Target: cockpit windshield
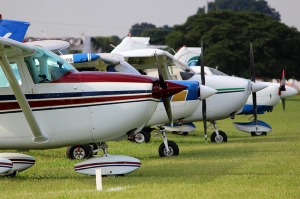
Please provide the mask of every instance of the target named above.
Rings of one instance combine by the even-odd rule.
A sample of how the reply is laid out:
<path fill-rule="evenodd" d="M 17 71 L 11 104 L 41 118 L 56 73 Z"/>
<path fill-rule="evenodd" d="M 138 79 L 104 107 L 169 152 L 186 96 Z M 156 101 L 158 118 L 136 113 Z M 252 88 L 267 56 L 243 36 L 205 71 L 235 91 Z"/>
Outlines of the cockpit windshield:
<path fill-rule="evenodd" d="M 37 50 L 35 54 L 31 56 L 27 57 L 24 58 L 26 64 L 33 79 L 34 83 L 41 83 L 53 81 L 58 79 L 62 76 L 68 72 L 72 70 L 76 70 L 73 66 L 63 59 L 54 53 L 50 51 L 45 51 L 45 50 L 41 48 L 37 48 Z"/>
<path fill-rule="evenodd" d="M 118 72 L 128 73 L 133 74 L 140 74 L 136 69 L 125 61 L 124 60 L 120 60 L 120 63 L 115 66 L 115 70 Z"/>
<path fill-rule="evenodd" d="M 216 69 L 214 69 L 210 67 L 208 67 L 212 74 L 215 75 L 228 76 L 228 75 Z"/>

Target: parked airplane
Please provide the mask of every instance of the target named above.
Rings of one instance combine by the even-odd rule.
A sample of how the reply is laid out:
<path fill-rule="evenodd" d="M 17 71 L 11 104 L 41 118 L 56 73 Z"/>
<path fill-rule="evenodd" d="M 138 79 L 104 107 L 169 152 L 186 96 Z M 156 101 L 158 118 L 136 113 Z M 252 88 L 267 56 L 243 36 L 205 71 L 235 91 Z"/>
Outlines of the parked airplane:
<path fill-rule="evenodd" d="M 170 96 L 185 89 L 186 86 L 156 78 L 132 74 L 89 72 L 78 72 L 74 67 L 54 53 L 43 48 L 15 41 L 8 38 L 0 38 L 0 108 L 0 150 L 23 150 L 56 148 L 84 143 L 102 143 L 106 151 L 107 149 L 106 141 L 115 141 L 127 139 L 128 135 L 134 132 L 139 132 L 155 111 L 160 99 L 168 100 Z M 126 156 L 107 155 L 103 157 L 93 158 L 86 162 L 75 164 L 75 171 L 82 173 L 95 175 L 95 168 L 103 168 L 102 175 L 112 175 L 125 174 L 133 171 L 140 166 L 140 160 Z M 0 172 L 4 172 L 4 175 L 13 175 L 34 165 L 35 161 L 33 157 L 24 154 L 14 153 L 0 153 Z M 3 165 L 10 169 L 3 171 Z"/>
<path fill-rule="evenodd" d="M 187 123 L 197 121 L 210 121 L 214 127 L 215 132 L 211 136 L 211 142 L 219 141 L 217 142 L 227 141 L 227 137 L 225 133 L 217 129 L 216 120 L 224 119 L 229 117 L 234 118 L 237 111 L 243 107 L 252 91 L 253 93 L 266 87 L 266 84 L 255 83 L 243 78 L 224 76 L 203 76 L 201 77 L 188 67 L 188 66 L 174 58 L 171 54 L 165 51 L 157 49 L 137 49 L 141 46 L 145 47 L 147 42 L 146 37 L 144 40 L 143 45 L 136 45 L 137 42 L 130 37 L 126 37 L 119 45 L 115 47 L 112 53 L 118 53 L 124 56 L 125 60 L 130 64 L 141 72 L 150 76 L 156 76 L 156 65 L 154 51 L 156 51 L 159 57 L 160 64 L 162 65 L 164 77 L 167 79 L 192 80 L 196 80 L 209 87 L 216 89 L 218 93 L 212 96 L 205 101 L 203 101 L 191 117 L 184 119 L 183 123 Z M 204 126 L 205 137 L 206 139 L 206 124 Z M 132 45 L 135 50 L 131 50 Z"/>
<path fill-rule="evenodd" d="M 192 115 L 195 110 L 195 107 L 199 106 L 199 94 L 202 101 L 217 91 L 202 85 L 200 87 L 198 81 L 175 81 L 179 83 L 187 86 L 187 88 L 181 92 L 176 94 L 171 97 L 172 119 L 175 121 L 186 118 Z M 85 58 L 81 59 L 77 59 L 77 57 L 86 57 L 92 55 L 85 54 L 61 55 L 62 58 L 72 61 L 74 66 L 80 71 L 94 70 L 103 71 L 107 71 L 129 73 L 141 75 L 139 72 L 124 60 L 122 55 L 110 53 L 102 53 L 98 55 L 98 59 L 94 59 L 94 61 L 85 62 Z M 150 127 L 154 125 L 159 126 L 163 126 L 164 124 L 169 122 L 167 114 L 165 114 L 163 102 L 161 102 L 156 109 L 155 113 L 140 132 L 128 138 L 137 142 L 148 142 L 150 139 L 150 132 L 154 129 Z M 66 154 L 68 158 L 75 159 L 80 159 L 90 157 L 98 148 L 98 143 L 90 143 L 87 144 L 68 147 Z M 176 143 L 167 140 L 167 137 L 162 127 L 160 132 L 164 141 L 159 148 L 159 153 L 161 157 L 175 155 L 179 155 L 179 149 Z M 172 128 L 179 130 L 183 128 L 187 129 L 189 126 L 181 126 Z M 163 127 L 169 129 L 173 127 Z M 92 57 L 97 58 L 93 54 Z M 168 147 L 170 151 L 166 150 Z"/>
<path fill-rule="evenodd" d="M 163 98 L 163 103 L 160 103 L 159 108 L 157 109 L 160 113 L 164 110 L 163 106 L 165 106 L 167 113 L 165 115 L 169 122 L 173 122 L 172 117 L 176 119 L 178 118 L 190 116 L 193 110 L 193 105 L 191 109 L 186 104 L 198 105 L 199 101 L 198 97 L 200 93 L 202 99 L 204 99 L 217 91 L 214 90 L 201 85 L 199 92 L 199 86 L 197 82 L 192 82 L 183 81 L 185 82 L 178 82 L 188 87 L 180 96 L 185 98 L 185 104 L 180 103 L 177 96 L 173 96 L 172 101 L 175 97 L 176 102 L 173 101 L 173 108 L 181 107 L 179 112 L 180 117 L 176 115 L 178 115 L 178 111 L 171 115 L 171 109 L 170 102 L 169 98 Z M 91 153 L 96 148 L 100 148 L 104 150 L 105 155 L 107 154 L 105 142 L 104 144 L 100 142 L 96 144 L 87 144 L 80 146 L 79 145 L 75 146 L 68 147 L 67 152 L 67 156 L 72 158 L 76 155 L 80 157 Z M 70 63 L 77 63 L 77 64 L 85 67 L 89 67 L 91 63 L 97 63 L 97 61 L 91 62 L 93 60 L 97 59 L 97 55 L 85 54 L 77 54 L 73 55 L 62 55 L 62 57 Z M 63 41 L 44 40 L 40 41 L 28 42 L 27 44 L 34 46 L 40 46 L 52 51 L 58 51 L 65 48 Z M 170 152 L 168 144 L 169 142 L 166 136 L 162 136 L 164 137 L 164 142 L 159 149 L 159 153 L 164 155 L 165 150 L 168 155 Z M 160 75 L 160 85 L 167 87 L 161 80 L 164 78 Z M 116 64 L 111 64 L 106 68 L 116 68 Z M 176 144 L 170 141 L 171 149 L 173 145 L 178 148 Z M 134 131 L 128 136 L 132 138 L 134 135 Z M 139 76 L 140 75 L 134 68 L 133 70 L 129 69 L 131 73 L 134 69 Z M 175 155 L 178 155 L 179 148 L 172 151 L 178 151 Z M 121 66 L 125 64 L 125 61 L 122 62 Z M 13 24 L 17 26 L 19 24 Z M 25 30 L 24 34 L 25 36 Z"/>
<path fill-rule="evenodd" d="M 256 98 L 257 106 L 256 104 L 257 114 L 263 114 L 266 112 L 272 112 L 274 106 L 278 104 L 282 100 L 283 109 L 285 112 L 285 99 L 292 96 L 297 94 L 298 92 L 297 90 L 289 86 L 285 86 L 285 82 L 284 69 L 280 78 L 280 83 L 264 82 L 268 87 L 256 93 Z M 200 74 L 200 68 L 197 64 L 199 56 L 201 53 L 201 47 L 188 47 L 184 46 L 173 56 L 177 59 L 185 63 L 198 74 Z M 261 135 L 265 135 L 272 130 L 271 126 L 265 122 L 258 120 L 259 124 L 262 130 L 258 131 L 255 130 L 256 123 L 252 121 L 250 122 L 233 122 L 234 126 L 239 130 L 250 133 L 253 136 Z M 242 115 L 253 115 L 254 106 L 253 103 L 253 99 L 252 94 L 248 97 L 246 104 L 235 114 Z M 205 75 L 207 75 L 228 76 L 228 75 L 216 69 L 209 67 L 205 67 L 204 71 Z"/>

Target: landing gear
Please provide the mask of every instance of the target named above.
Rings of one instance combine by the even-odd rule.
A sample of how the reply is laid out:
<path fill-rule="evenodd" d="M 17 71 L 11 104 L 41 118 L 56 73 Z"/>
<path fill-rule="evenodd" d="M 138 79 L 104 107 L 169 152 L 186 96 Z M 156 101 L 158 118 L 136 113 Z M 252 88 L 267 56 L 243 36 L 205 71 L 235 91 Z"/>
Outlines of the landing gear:
<path fill-rule="evenodd" d="M 162 157 L 171 156 L 175 156 L 179 155 L 179 149 L 178 145 L 174 142 L 172 141 L 168 141 L 166 134 L 166 131 L 164 127 L 163 126 L 159 126 L 159 130 L 160 129 L 155 135 L 156 137 L 158 134 L 162 134 L 163 143 L 160 146 L 158 150 L 159 156 Z"/>
<path fill-rule="evenodd" d="M 66 151 L 66 154 L 67 158 L 72 159 L 85 159 L 90 158 L 97 154 L 98 153 L 93 151 L 98 148 L 97 145 L 98 144 L 92 143 L 91 144 L 87 144 L 74 146 L 69 146 Z"/>
<path fill-rule="evenodd" d="M 171 156 L 175 156 L 179 155 L 179 150 L 178 146 L 175 142 L 171 141 L 168 141 L 167 144 L 168 145 L 168 149 L 166 148 L 165 143 L 162 143 L 159 148 L 158 150 L 160 157 Z"/>
<path fill-rule="evenodd" d="M 210 140 L 211 138 L 211 142 L 216 142 L 220 143 L 223 142 L 227 142 L 227 135 L 222 131 L 217 131 L 219 132 L 219 136 L 217 136 L 216 132 L 212 133 Z"/>
<path fill-rule="evenodd" d="M 256 136 L 267 135 L 267 132 L 255 131 L 253 132 L 251 132 L 251 136 Z"/>
<path fill-rule="evenodd" d="M 127 138 L 129 139 L 127 140 L 138 143 L 143 143 L 143 142 L 147 143 L 150 142 L 151 137 L 151 133 L 155 128 L 146 127 L 144 128 L 138 133 L 134 135 L 133 134 Z"/>
<path fill-rule="evenodd" d="M 2 173 L 1 175 L 5 177 L 15 177 L 17 173 L 17 171 L 10 171 L 6 173 Z"/>
<path fill-rule="evenodd" d="M 183 135 L 184 136 L 188 135 L 189 132 L 181 131 L 172 131 L 173 134 Z"/>
<path fill-rule="evenodd" d="M 151 134 L 142 130 L 142 131 L 138 133 L 135 135 L 134 136 L 134 141 L 137 143 L 144 143 L 142 142 L 148 143 L 150 141 L 151 135 Z"/>
<path fill-rule="evenodd" d="M 218 130 L 216 123 L 216 121 L 210 121 L 211 125 L 213 125 L 214 129 L 215 132 L 213 133 L 212 134 L 210 138 L 211 140 L 211 142 L 217 142 L 219 143 L 223 142 L 227 142 L 227 134 L 226 136 L 225 132 Z"/>

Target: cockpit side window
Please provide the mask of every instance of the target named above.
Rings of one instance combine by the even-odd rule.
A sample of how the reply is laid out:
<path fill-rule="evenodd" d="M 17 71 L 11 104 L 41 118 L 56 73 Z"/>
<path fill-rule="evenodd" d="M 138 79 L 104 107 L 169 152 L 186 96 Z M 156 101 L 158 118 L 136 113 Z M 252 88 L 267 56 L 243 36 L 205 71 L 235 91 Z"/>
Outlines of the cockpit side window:
<path fill-rule="evenodd" d="M 10 65 L 13 72 L 20 86 L 22 83 L 17 63 L 13 62 L 11 62 Z M 0 87 L 10 87 L 10 85 L 2 68 L 2 65 L 0 68 Z"/>
<path fill-rule="evenodd" d="M 66 61 L 55 54 L 51 52 L 42 50 L 43 49 L 38 49 L 36 53 L 34 55 L 27 57 L 24 58 L 24 60 L 35 84 L 40 83 L 44 83 L 53 81 L 58 79 L 69 71 L 71 70 L 75 70 L 75 68 L 70 64 Z"/>

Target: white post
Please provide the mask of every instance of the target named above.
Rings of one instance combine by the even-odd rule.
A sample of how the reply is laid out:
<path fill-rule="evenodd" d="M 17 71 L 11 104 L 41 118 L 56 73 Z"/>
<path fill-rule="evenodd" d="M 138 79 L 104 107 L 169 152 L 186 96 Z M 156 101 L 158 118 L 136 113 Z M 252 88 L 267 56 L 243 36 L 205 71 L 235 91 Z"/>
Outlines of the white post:
<path fill-rule="evenodd" d="M 97 190 L 102 191 L 102 176 L 101 169 L 96 169 L 96 186 Z"/>

